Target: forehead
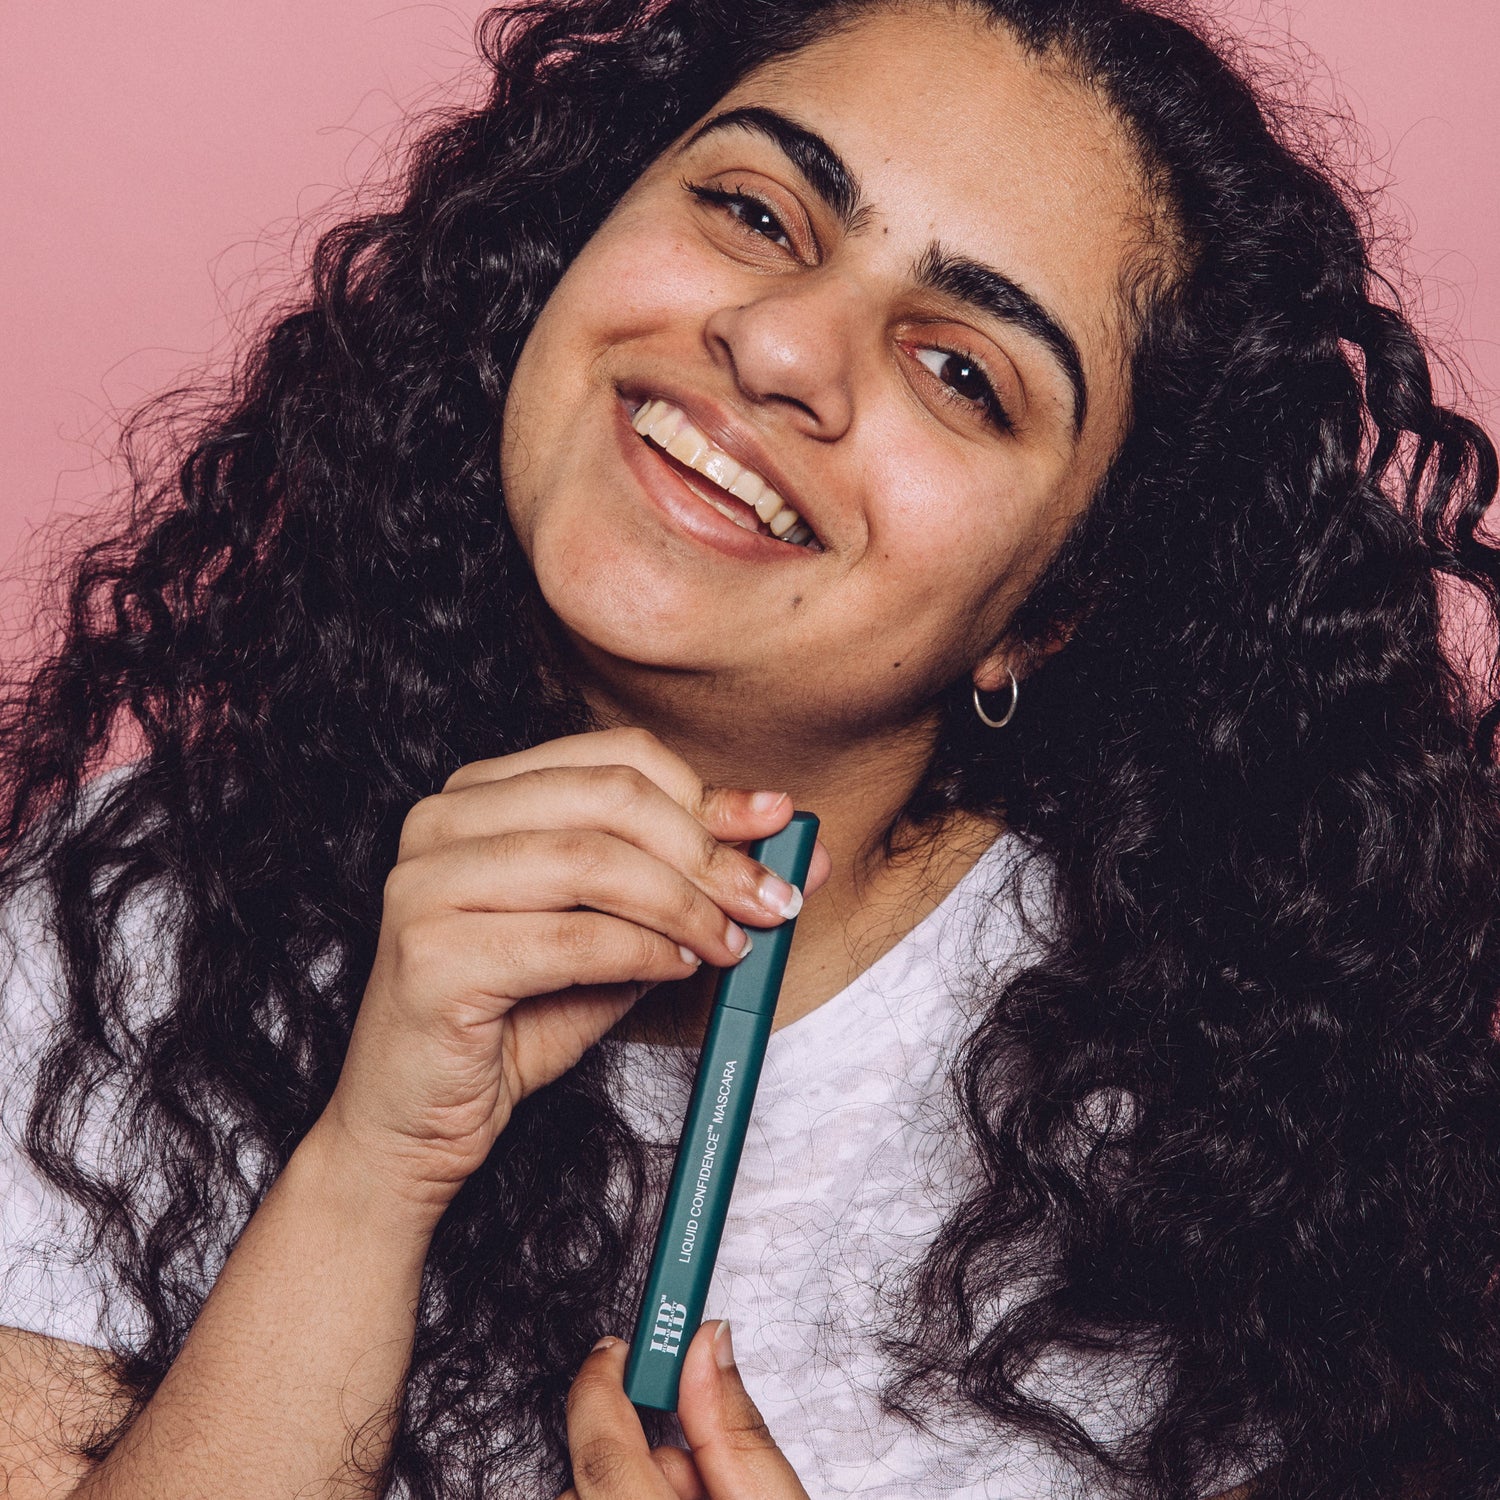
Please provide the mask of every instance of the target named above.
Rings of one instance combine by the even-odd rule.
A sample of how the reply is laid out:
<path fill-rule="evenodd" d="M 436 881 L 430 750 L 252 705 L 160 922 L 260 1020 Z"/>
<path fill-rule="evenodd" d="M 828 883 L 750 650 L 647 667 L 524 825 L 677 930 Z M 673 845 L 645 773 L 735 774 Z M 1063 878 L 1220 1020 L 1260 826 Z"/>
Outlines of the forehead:
<path fill-rule="evenodd" d="M 1129 341 L 1122 290 L 1149 239 L 1149 199 L 1131 137 L 1099 95 L 1057 59 L 1030 56 L 1008 30 L 959 6 L 925 5 L 872 11 L 833 34 L 750 75 L 728 94 L 719 108 L 756 102 L 781 108 L 825 138 L 858 177 L 870 211 L 864 230 L 889 256 L 918 255 L 929 242 L 992 266 L 1019 282 L 1057 315 L 1078 343 L 1091 388 L 1118 384 Z"/>

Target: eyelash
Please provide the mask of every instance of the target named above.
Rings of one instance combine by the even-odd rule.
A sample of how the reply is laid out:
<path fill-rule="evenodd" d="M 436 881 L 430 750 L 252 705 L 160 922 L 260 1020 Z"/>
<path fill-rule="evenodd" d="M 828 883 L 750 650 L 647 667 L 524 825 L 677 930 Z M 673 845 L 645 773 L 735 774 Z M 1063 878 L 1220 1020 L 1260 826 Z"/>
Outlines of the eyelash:
<path fill-rule="evenodd" d="M 791 238 L 772 207 L 757 195 L 741 190 L 725 190 L 685 181 L 682 187 L 699 201 L 724 210 L 747 232 L 774 243 L 778 242 L 776 237 L 754 226 L 738 209 L 749 208 L 769 220 L 786 244 L 785 248 L 791 248 Z M 941 388 L 944 398 L 969 411 L 982 410 L 987 420 L 1002 432 L 1011 433 L 1014 425 L 981 361 L 961 351 L 935 345 L 917 346 L 967 363 L 975 372 L 984 388 L 984 394 L 977 399 L 965 396 L 943 382 L 935 372 L 929 371 Z"/>
<path fill-rule="evenodd" d="M 749 220 L 734 212 L 735 208 L 748 206 L 769 219 L 786 243 L 786 248 L 791 248 L 791 237 L 770 205 L 756 195 L 740 190 L 732 191 L 686 182 L 682 185 L 698 200 L 725 210 L 748 232 L 775 243 L 776 239 L 751 225 Z"/>
<path fill-rule="evenodd" d="M 929 371 L 938 382 L 945 398 L 971 411 L 977 408 L 984 412 L 987 420 L 1002 432 L 1013 432 L 1014 425 L 981 361 L 966 352 L 937 345 L 919 345 L 914 347 L 945 355 L 971 367 L 983 387 L 983 393 L 978 399 L 965 396 L 942 381 L 935 371 Z"/>

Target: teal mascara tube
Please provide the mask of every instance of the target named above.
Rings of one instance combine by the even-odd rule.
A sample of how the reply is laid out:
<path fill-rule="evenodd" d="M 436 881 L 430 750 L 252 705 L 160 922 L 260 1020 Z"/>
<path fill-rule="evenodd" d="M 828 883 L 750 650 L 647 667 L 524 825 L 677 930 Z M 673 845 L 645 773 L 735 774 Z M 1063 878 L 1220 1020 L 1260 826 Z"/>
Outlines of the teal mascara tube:
<path fill-rule="evenodd" d="M 700 1324 L 726 1218 L 794 930 L 794 918 L 774 928 L 754 931 L 752 951 L 719 979 L 627 1363 L 623 1388 L 635 1406 L 676 1411 L 682 1356 Z M 800 889 L 805 885 L 819 826 L 816 816 L 797 811 L 784 831 L 751 845 L 750 855 Z"/>

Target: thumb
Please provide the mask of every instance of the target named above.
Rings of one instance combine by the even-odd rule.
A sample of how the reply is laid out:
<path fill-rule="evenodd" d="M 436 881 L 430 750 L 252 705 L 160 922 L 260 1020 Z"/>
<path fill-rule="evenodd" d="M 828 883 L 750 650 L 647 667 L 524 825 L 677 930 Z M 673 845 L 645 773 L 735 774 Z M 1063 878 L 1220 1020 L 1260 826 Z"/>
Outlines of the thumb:
<path fill-rule="evenodd" d="M 806 1500 L 807 1492 L 776 1443 L 744 1385 L 735 1361 L 728 1321 L 704 1324 L 695 1336 L 683 1363 L 677 1415 L 704 1483 L 715 1500 Z"/>

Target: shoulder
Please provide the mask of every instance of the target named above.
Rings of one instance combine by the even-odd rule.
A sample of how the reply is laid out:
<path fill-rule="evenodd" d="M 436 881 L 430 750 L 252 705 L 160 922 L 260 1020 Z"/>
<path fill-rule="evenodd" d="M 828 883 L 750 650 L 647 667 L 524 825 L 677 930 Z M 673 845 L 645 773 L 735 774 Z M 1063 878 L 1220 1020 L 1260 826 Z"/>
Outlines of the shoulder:
<path fill-rule="evenodd" d="M 129 1403 L 116 1378 L 111 1358 L 98 1350 L 7 1327 L 0 1327 L 0 1491 L 10 1500 L 35 1500 L 71 1493 L 91 1467 L 82 1454 L 125 1416 Z"/>

